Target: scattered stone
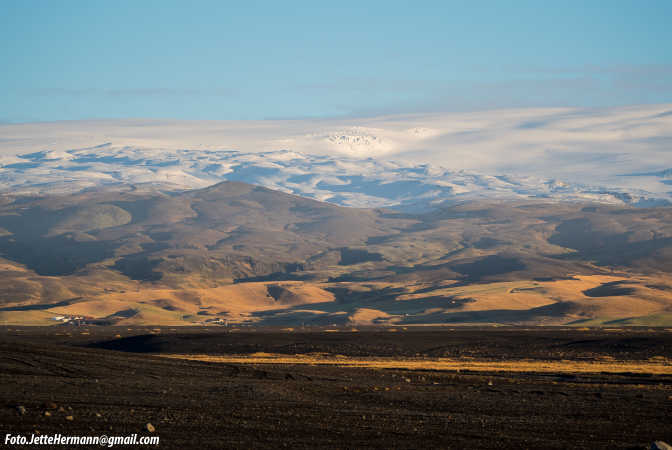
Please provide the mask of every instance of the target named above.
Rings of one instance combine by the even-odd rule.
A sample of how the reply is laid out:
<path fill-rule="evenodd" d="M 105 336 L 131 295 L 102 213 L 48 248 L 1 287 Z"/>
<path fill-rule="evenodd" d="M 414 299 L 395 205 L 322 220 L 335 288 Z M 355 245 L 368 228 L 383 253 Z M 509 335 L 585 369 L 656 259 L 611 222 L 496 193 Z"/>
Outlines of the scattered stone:
<path fill-rule="evenodd" d="M 156 429 L 155 428 L 151 423 L 147 423 L 145 427 L 146 431 L 150 432 L 151 433 L 155 432 Z"/>
<path fill-rule="evenodd" d="M 255 370 L 253 374 L 255 378 L 260 379 L 267 379 L 268 377 L 268 372 L 261 370 Z"/>
<path fill-rule="evenodd" d="M 493 386 L 493 383 L 490 379 L 488 382 L 488 386 Z"/>
<path fill-rule="evenodd" d="M 27 411 L 25 407 L 21 405 L 20 405 L 16 407 L 17 411 L 20 415 L 25 415 Z"/>
<path fill-rule="evenodd" d="M 44 414 L 45 417 L 51 417 L 52 415 L 53 414 L 49 411 L 45 411 Z"/>
<path fill-rule="evenodd" d="M 95 415 L 97 418 L 101 418 L 102 416 L 100 413 L 96 412 Z"/>
<path fill-rule="evenodd" d="M 71 415 L 69 415 L 64 418 L 68 421 L 74 421 L 74 417 Z"/>
<path fill-rule="evenodd" d="M 58 412 L 63 413 L 65 412 L 65 409 L 63 407 L 59 407 L 58 410 Z"/>
<path fill-rule="evenodd" d="M 672 450 L 672 446 L 662 441 L 656 441 L 651 444 L 651 450 Z"/>

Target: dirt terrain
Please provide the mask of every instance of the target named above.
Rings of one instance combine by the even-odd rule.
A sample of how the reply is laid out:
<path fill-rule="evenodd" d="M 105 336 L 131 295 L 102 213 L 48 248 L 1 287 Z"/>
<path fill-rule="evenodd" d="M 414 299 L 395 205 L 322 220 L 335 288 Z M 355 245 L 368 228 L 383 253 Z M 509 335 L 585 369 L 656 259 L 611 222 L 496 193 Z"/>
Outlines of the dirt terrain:
<path fill-rule="evenodd" d="M 3 433 L 60 433 L 90 435 L 147 434 L 146 423 L 153 424 L 164 448 L 591 448 L 646 448 L 655 440 L 672 441 L 672 333 L 668 330 L 626 329 L 616 330 L 455 328 L 337 331 L 315 329 L 303 332 L 274 329 L 225 331 L 221 328 L 63 327 L 39 328 L 0 328 L 0 421 Z M 217 363 L 164 358 L 169 354 L 243 357 L 263 353 L 296 357 L 384 358 L 405 361 L 448 357 L 466 362 L 553 363 L 608 362 L 606 371 L 590 373 L 489 370 L 409 370 L 391 366 L 377 369 L 334 365 Z M 639 363 L 668 367 L 659 374 L 619 371 L 619 364 Z"/>

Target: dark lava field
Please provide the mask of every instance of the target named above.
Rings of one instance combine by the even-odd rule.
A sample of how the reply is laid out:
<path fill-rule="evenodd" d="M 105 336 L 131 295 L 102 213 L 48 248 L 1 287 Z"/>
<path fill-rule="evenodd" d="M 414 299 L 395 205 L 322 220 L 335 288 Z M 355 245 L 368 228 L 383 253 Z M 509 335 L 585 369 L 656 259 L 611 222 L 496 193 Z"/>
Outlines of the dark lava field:
<path fill-rule="evenodd" d="M 28 328 L 3 327 L 0 331 L 0 423 L 3 433 L 21 434 L 120 435 L 132 434 L 149 435 L 146 424 L 151 423 L 161 440 L 159 448 L 363 448 L 646 449 L 656 440 L 672 442 L 672 375 L 627 372 L 569 373 L 372 369 L 314 365 L 232 364 L 166 359 L 160 353 L 241 354 L 264 352 L 278 354 L 325 353 L 356 357 L 422 358 L 427 357 L 475 358 L 494 361 L 525 359 L 576 361 L 611 358 L 629 362 L 672 357 L 672 333 L 664 330 L 625 329 L 618 331 L 540 328 L 516 329 L 430 329 L 401 331 L 371 330 L 347 332 L 257 330 L 226 332 L 220 328 L 164 328 L 60 327 Z"/>

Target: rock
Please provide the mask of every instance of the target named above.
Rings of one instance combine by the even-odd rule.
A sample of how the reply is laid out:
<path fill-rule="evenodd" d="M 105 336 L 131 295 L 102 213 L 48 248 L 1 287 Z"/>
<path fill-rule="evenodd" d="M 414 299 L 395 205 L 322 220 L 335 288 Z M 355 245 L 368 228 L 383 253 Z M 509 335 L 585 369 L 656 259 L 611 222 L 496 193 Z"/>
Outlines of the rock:
<path fill-rule="evenodd" d="M 20 405 L 16 407 L 17 412 L 21 415 L 25 415 L 27 411 L 25 407 L 21 405 Z"/>
<path fill-rule="evenodd" d="M 146 430 L 151 433 L 155 432 L 156 429 L 155 428 L 151 423 L 147 423 L 145 427 Z"/>
<path fill-rule="evenodd" d="M 662 441 L 656 441 L 651 444 L 651 450 L 672 450 L 672 446 Z"/>
<path fill-rule="evenodd" d="M 68 421 L 74 421 L 74 417 L 71 415 L 69 415 L 64 418 Z"/>
<path fill-rule="evenodd" d="M 100 413 L 96 412 L 95 415 L 97 418 L 101 418 L 102 416 Z"/>
<path fill-rule="evenodd" d="M 51 417 L 52 415 L 52 413 L 48 411 L 45 411 L 44 414 L 45 417 Z"/>

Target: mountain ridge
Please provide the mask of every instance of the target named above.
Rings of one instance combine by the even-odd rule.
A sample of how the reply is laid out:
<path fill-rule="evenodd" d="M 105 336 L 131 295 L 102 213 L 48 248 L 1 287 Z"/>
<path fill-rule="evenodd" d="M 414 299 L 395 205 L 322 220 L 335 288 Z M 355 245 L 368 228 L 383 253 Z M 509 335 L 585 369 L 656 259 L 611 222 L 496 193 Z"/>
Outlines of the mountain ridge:
<path fill-rule="evenodd" d="M 54 317 L 83 317 L 94 323 L 151 324 L 240 323 L 293 326 L 299 323 L 330 324 L 441 324 L 470 323 L 537 324 L 606 323 L 615 320 L 667 324 L 672 310 L 672 208 L 638 208 L 590 203 L 548 203 L 541 201 L 469 201 L 420 213 L 375 209 L 348 208 L 231 180 L 198 190 L 168 192 L 99 189 L 54 197 L 4 197 L 0 205 L 0 276 L 4 286 L 0 292 L 0 320 L 22 323 L 54 323 Z"/>

